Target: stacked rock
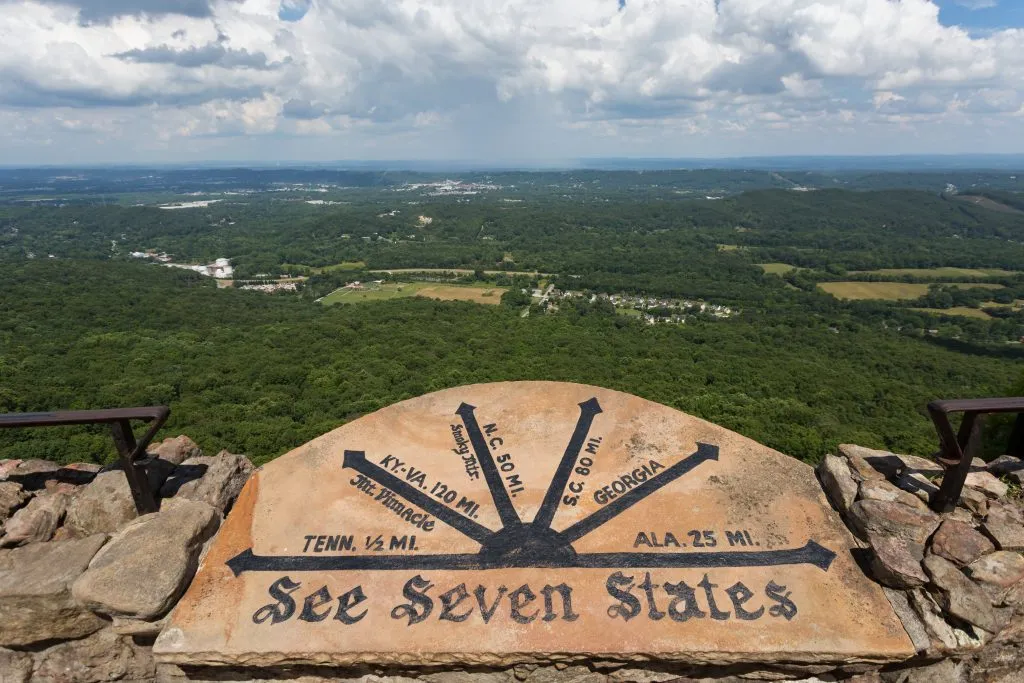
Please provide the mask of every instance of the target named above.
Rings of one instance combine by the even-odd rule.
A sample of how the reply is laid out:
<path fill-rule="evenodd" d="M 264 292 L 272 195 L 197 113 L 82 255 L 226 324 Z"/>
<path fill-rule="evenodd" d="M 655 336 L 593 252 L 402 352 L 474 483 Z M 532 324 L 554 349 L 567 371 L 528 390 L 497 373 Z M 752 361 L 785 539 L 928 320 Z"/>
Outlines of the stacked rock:
<path fill-rule="evenodd" d="M 204 550 L 254 468 L 248 458 L 225 451 L 207 458 L 189 437 L 180 436 L 152 446 L 143 464 L 152 489 L 159 493 L 160 511 L 138 516 L 127 480 L 117 466 L 106 468 L 90 464 L 59 465 L 44 460 L 0 460 L 0 612 L 0 681 L 51 681 L 152 680 L 157 672 L 149 647 L 162 626 L 164 618 L 191 582 Z"/>
<path fill-rule="evenodd" d="M 827 455 L 816 469 L 827 497 L 865 547 L 864 565 L 877 581 L 887 587 L 886 593 L 922 656 L 941 657 L 988 671 L 995 666 L 994 681 L 1000 666 L 1011 666 L 1020 677 L 1024 646 L 1024 504 L 1020 489 L 1024 460 L 1005 455 L 987 464 L 975 458 L 958 506 L 950 513 L 936 514 L 926 504 L 941 483 L 943 469 L 932 460 L 846 444 L 839 447 L 839 455 Z"/>

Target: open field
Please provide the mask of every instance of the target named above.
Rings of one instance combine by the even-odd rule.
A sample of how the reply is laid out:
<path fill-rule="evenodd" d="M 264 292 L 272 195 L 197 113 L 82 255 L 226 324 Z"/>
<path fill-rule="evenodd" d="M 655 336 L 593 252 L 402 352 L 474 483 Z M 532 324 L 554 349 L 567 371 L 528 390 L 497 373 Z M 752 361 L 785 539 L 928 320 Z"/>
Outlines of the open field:
<path fill-rule="evenodd" d="M 867 271 L 851 271 L 856 274 L 875 274 L 883 276 L 902 276 L 906 275 L 920 277 L 953 277 L 980 278 L 998 276 L 1012 276 L 1018 274 L 1013 271 L 989 268 L 973 269 L 950 267 L 941 267 L 937 268 L 926 268 L 882 269 Z"/>
<path fill-rule="evenodd" d="M 937 315 L 958 316 L 990 320 L 991 316 L 981 310 L 965 307 L 953 307 L 946 309 L 920 308 L 913 308 L 912 310 L 929 313 Z"/>
<path fill-rule="evenodd" d="M 415 296 L 447 300 L 467 301 L 485 304 L 498 304 L 507 288 L 484 286 L 462 286 L 417 282 L 415 283 L 387 283 L 377 286 L 370 285 L 365 289 L 339 289 L 321 299 L 321 303 L 328 305 L 340 303 L 359 303 Z"/>
<path fill-rule="evenodd" d="M 318 273 L 340 271 L 354 271 L 366 268 L 366 263 L 362 261 L 356 261 L 354 262 L 344 262 L 321 267 L 316 267 L 306 266 L 299 264 L 283 264 L 282 268 L 307 268 L 314 273 Z"/>
<path fill-rule="evenodd" d="M 756 264 L 767 274 L 783 275 L 798 268 L 789 264 L 775 262 L 777 263 L 764 263 Z"/>
<path fill-rule="evenodd" d="M 818 285 L 820 289 L 838 298 L 855 300 L 870 299 L 898 300 L 905 299 L 915 299 L 926 294 L 929 288 L 928 284 L 892 282 L 872 282 L 838 281 L 836 282 L 823 282 Z M 957 286 L 965 289 L 970 288 L 999 289 L 1003 285 L 984 283 L 942 283 L 952 286 Z"/>
<path fill-rule="evenodd" d="M 402 268 L 398 269 L 380 269 L 368 271 L 372 273 L 388 273 L 392 274 L 413 273 L 454 273 L 462 275 L 472 274 L 475 270 L 462 268 Z M 542 276 L 550 276 L 550 273 L 543 273 L 524 271 L 484 270 L 483 272 L 488 275 L 504 274 L 509 275 Z"/>
<path fill-rule="evenodd" d="M 1009 213 L 1022 214 L 1023 212 L 1015 208 L 986 197 L 971 195 L 957 195 L 955 199 L 980 206 L 987 209 L 1004 213 Z"/>

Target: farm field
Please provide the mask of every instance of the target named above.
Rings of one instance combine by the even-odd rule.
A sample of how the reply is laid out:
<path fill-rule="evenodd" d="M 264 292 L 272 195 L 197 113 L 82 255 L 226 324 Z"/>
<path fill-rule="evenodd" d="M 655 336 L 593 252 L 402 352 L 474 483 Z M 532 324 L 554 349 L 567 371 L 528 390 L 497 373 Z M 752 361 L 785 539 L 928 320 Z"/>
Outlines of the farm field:
<path fill-rule="evenodd" d="M 340 289 L 324 297 L 320 302 L 326 305 L 342 303 L 358 303 L 416 296 L 446 300 L 468 301 L 485 304 L 498 304 L 506 288 L 483 286 L 468 286 L 446 285 L 424 282 L 413 283 L 384 283 L 380 285 L 369 285 L 364 289 Z"/>
<path fill-rule="evenodd" d="M 981 310 L 967 307 L 952 307 L 947 309 L 923 308 L 913 308 L 912 310 L 939 315 L 958 316 L 982 319 L 991 319 L 991 316 Z"/>
<path fill-rule="evenodd" d="M 868 299 L 895 300 L 908 299 L 915 299 L 928 293 L 929 284 L 916 283 L 837 281 L 835 282 L 823 282 L 818 285 L 822 290 L 838 298 L 855 300 Z M 942 283 L 964 288 L 1000 289 L 1003 285 L 984 283 Z"/>
<path fill-rule="evenodd" d="M 775 262 L 777 263 L 764 263 L 756 264 L 767 274 L 783 275 L 798 268 L 789 264 Z"/>
<path fill-rule="evenodd" d="M 850 271 L 855 274 L 874 274 L 884 276 L 902 276 L 906 275 L 920 277 L 953 277 L 980 278 L 998 276 L 1012 276 L 1018 274 L 1014 271 L 992 268 L 973 269 L 952 267 L 926 268 L 883 269 L 864 271 Z"/>

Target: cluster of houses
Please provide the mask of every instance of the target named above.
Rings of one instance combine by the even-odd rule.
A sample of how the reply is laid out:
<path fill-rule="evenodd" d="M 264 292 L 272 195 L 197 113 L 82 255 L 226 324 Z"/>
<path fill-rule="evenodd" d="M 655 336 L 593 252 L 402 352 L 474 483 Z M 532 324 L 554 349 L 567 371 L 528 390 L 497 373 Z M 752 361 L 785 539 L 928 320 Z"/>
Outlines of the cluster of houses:
<path fill-rule="evenodd" d="M 535 300 L 549 311 L 558 311 L 558 302 L 575 299 L 587 298 L 590 303 L 600 300 L 606 300 L 613 304 L 616 309 L 638 310 L 642 319 L 649 324 L 662 323 L 684 324 L 688 317 L 698 314 L 706 314 L 715 318 L 724 319 L 731 317 L 738 312 L 731 307 L 694 300 L 657 297 L 648 295 L 614 294 L 595 294 L 572 290 L 559 290 L 550 285 L 545 291 L 535 290 L 531 293 Z"/>

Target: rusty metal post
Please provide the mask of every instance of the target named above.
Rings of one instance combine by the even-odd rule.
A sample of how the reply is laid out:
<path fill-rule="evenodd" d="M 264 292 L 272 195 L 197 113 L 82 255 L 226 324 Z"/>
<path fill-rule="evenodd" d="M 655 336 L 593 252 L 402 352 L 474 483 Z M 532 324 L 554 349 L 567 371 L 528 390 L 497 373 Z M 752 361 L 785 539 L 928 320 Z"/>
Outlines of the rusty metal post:
<path fill-rule="evenodd" d="M 128 481 L 135 505 L 139 515 L 158 511 L 158 505 L 149 484 L 148 476 L 144 468 L 135 461 L 137 457 L 139 448 L 128 420 L 120 420 L 111 424 L 114 439 L 125 475 Z"/>
<path fill-rule="evenodd" d="M 1024 412 L 1017 415 L 1006 452 L 1010 455 L 1015 457 L 1024 459 Z"/>
<path fill-rule="evenodd" d="M 933 494 L 930 501 L 931 510 L 938 512 L 949 512 L 955 509 L 971 466 L 973 452 L 977 442 L 977 413 L 965 412 L 959 431 L 955 436 L 949 422 L 947 413 L 939 410 L 933 410 L 930 404 L 929 411 L 940 437 L 940 449 L 939 459 L 945 470 L 942 483 L 938 491 Z"/>

